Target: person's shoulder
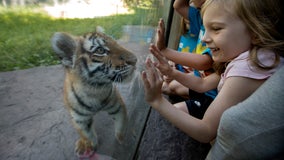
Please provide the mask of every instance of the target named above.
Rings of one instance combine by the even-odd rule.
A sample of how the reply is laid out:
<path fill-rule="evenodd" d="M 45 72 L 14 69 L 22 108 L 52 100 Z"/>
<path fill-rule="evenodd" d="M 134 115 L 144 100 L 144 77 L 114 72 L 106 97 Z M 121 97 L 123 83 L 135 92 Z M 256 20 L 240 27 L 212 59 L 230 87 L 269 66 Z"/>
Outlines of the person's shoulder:
<path fill-rule="evenodd" d="M 277 67 L 270 69 L 262 69 L 252 63 L 249 53 L 249 51 L 247 51 L 241 54 L 229 63 L 225 71 L 224 76 L 227 77 L 237 76 L 250 78 L 257 79 L 262 80 L 260 79 L 265 79 L 269 78 L 281 65 L 279 65 L 279 67 Z M 260 57 L 259 61 L 263 64 L 268 64 L 262 59 L 270 59 L 271 61 L 271 54 L 266 54 L 269 52 L 265 51 L 260 54 L 258 54 Z M 263 55 L 263 57 L 261 56 L 259 55 Z M 283 64 L 282 62 L 279 64 Z"/>

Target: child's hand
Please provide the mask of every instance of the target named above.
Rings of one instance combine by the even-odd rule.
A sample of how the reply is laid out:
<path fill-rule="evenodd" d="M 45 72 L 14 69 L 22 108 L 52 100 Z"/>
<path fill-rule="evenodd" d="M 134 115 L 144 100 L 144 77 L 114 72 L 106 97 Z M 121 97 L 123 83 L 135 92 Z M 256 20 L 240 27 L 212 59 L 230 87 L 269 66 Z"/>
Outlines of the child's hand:
<path fill-rule="evenodd" d="M 174 79 L 170 77 L 169 77 L 165 75 L 164 74 L 163 79 L 165 83 L 169 83 Z"/>
<path fill-rule="evenodd" d="M 147 102 L 151 104 L 155 103 L 156 101 L 158 104 L 162 97 L 162 93 L 161 89 L 163 81 L 161 74 L 158 71 L 155 67 L 152 61 L 148 58 L 147 57 L 146 64 L 146 70 L 142 72 L 142 79 L 144 84 L 145 96 Z"/>
<path fill-rule="evenodd" d="M 164 82 L 169 83 L 173 80 L 173 78 L 166 75 L 163 75 L 163 78 Z M 168 61 L 169 65 L 174 69 L 177 69 L 175 67 L 175 63 L 171 61 Z"/>
<path fill-rule="evenodd" d="M 159 49 L 161 51 L 166 48 L 165 41 L 165 34 L 164 36 L 165 30 L 165 25 L 163 19 L 160 19 L 158 23 L 157 32 L 157 36 L 156 45 Z"/>
<path fill-rule="evenodd" d="M 166 58 L 161 52 L 155 45 L 150 45 L 150 48 L 149 49 L 151 53 L 155 56 L 158 61 L 159 62 L 155 62 L 155 64 L 154 64 L 156 68 L 158 68 L 160 72 L 164 75 L 168 76 L 169 78 L 173 78 L 172 73 L 173 75 L 174 69 L 170 64 L 169 64 L 167 59 Z"/>

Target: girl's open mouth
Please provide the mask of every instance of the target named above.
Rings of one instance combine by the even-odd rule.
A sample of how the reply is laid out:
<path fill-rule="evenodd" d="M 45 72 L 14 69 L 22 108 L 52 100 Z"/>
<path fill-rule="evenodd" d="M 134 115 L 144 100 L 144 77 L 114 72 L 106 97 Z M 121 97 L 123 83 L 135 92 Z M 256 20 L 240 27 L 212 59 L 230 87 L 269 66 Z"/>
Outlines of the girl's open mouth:
<path fill-rule="evenodd" d="M 210 48 L 211 52 L 216 52 L 220 50 L 219 48 Z"/>

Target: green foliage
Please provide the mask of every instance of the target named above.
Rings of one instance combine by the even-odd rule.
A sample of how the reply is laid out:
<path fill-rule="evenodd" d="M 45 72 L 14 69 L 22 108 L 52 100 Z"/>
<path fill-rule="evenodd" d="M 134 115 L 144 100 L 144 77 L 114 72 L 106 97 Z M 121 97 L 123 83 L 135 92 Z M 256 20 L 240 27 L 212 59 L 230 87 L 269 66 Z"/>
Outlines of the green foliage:
<path fill-rule="evenodd" d="M 147 7 L 152 7 L 152 5 L 160 1 L 154 0 L 123 0 L 124 3 L 130 6 L 135 6 L 144 7 L 142 6 Z"/>
<path fill-rule="evenodd" d="M 79 35 L 87 32 L 91 32 L 95 30 L 96 26 L 100 26 L 104 28 L 106 33 L 117 39 L 121 36 L 123 25 L 156 25 L 157 21 L 152 17 L 147 16 L 147 13 L 153 12 L 146 9 L 136 9 L 137 13 L 133 14 L 118 15 L 100 18 L 76 19 L 55 19 L 50 17 L 38 9 L 30 8 L 18 8 L 14 9 L 8 8 L 0 8 L 0 61 L 0 71 L 7 71 L 30 68 L 37 66 L 44 66 L 56 64 L 60 63 L 52 50 L 50 40 L 54 32 L 67 32 L 75 35 Z"/>

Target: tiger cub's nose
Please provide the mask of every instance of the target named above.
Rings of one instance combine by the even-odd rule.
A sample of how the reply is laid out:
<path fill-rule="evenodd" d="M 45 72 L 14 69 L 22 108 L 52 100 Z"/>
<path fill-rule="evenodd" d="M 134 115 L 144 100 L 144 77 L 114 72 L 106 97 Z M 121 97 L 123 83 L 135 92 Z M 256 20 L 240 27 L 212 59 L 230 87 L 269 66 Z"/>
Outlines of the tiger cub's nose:
<path fill-rule="evenodd" d="M 127 64 L 135 66 L 137 61 L 137 60 L 136 56 L 132 55 L 130 56 L 120 56 L 120 59 L 126 62 Z"/>

